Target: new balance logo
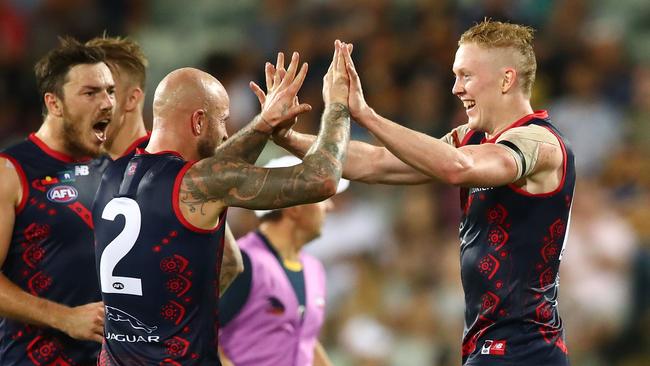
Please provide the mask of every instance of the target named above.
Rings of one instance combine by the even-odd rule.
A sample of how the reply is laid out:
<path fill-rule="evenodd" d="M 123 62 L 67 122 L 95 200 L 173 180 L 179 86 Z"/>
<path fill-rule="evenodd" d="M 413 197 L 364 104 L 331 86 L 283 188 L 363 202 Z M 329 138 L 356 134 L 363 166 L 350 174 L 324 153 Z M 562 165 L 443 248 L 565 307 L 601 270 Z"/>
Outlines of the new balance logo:
<path fill-rule="evenodd" d="M 506 340 L 485 340 L 485 341 L 481 349 L 481 354 L 496 355 L 504 355 L 506 350 Z"/>

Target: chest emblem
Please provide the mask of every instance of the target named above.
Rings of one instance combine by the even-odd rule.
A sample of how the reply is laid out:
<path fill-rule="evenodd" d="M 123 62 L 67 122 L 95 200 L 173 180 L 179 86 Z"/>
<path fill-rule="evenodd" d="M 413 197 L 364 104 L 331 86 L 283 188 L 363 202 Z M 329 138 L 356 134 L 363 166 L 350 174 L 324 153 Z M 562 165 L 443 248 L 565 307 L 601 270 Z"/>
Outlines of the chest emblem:
<path fill-rule="evenodd" d="M 271 296 L 267 298 L 268 304 L 267 302 L 266 312 L 273 315 L 282 315 L 285 311 L 285 307 L 283 303 L 277 298 L 273 296 Z"/>
<path fill-rule="evenodd" d="M 48 200 L 58 203 L 65 203 L 73 201 L 78 198 L 78 193 L 75 187 L 66 185 L 62 185 L 53 187 L 48 190 L 47 195 Z"/>

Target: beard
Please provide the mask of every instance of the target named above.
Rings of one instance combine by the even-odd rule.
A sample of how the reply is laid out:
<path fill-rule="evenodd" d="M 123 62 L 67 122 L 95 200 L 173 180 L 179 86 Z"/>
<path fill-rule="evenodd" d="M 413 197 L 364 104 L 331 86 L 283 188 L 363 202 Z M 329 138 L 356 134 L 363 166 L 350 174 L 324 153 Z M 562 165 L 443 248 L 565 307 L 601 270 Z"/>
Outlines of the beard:
<path fill-rule="evenodd" d="M 64 111 L 63 126 L 63 131 L 64 145 L 66 150 L 72 157 L 77 158 L 90 157 L 94 158 L 100 155 L 99 147 L 95 147 L 92 143 L 85 142 L 84 134 L 78 123 L 73 122 Z"/>
<path fill-rule="evenodd" d="M 200 159 L 204 159 L 213 156 L 215 152 L 216 146 L 215 140 L 208 136 L 205 138 L 203 138 L 198 141 L 197 148 L 198 154 Z"/>

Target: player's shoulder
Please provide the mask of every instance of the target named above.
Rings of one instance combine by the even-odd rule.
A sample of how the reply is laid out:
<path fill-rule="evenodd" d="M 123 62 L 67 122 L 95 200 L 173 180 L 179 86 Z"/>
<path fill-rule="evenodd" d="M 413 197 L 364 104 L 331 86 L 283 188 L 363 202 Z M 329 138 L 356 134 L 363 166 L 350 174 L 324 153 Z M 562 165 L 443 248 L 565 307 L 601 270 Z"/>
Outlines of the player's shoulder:
<path fill-rule="evenodd" d="M 6 202 L 6 200 L 12 201 L 18 203 L 23 188 L 22 184 L 24 180 L 24 174 L 20 165 L 17 161 L 10 156 L 0 152 L 0 177 L 3 177 L 0 180 L 0 199 Z"/>
<path fill-rule="evenodd" d="M 448 133 L 444 136 L 442 138 L 443 141 L 453 146 L 458 147 L 462 146 L 465 140 L 470 134 L 472 130 L 470 128 L 468 123 L 460 125 L 454 128 Z"/>
<path fill-rule="evenodd" d="M 524 139 L 540 142 L 549 143 L 553 145 L 559 145 L 559 137 L 548 128 L 544 126 L 535 124 L 529 124 L 522 126 L 514 127 L 509 129 L 504 132 L 497 138 L 496 142 L 504 140 L 513 141 L 511 140 Z"/>

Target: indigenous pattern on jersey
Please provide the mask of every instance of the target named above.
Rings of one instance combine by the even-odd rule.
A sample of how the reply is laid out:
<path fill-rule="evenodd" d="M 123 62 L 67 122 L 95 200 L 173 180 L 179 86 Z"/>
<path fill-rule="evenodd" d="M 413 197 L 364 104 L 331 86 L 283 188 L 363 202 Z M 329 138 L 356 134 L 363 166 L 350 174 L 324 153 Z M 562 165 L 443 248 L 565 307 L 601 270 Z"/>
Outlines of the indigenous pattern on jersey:
<path fill-rule="evenodd" d="M 95 227 L 97 268 L 105 307 L 105 337 L 98 365 L 219 365 L 217 346 L 217 304 L 219 271 L 223 248 L 225 212 L 221 215 L 218 226 L 212 230 L 205 230 L 194 227 L 182 217 L 178 203 L 181 180 L 191 165 L 174 153 L 148 154 L 140 150 L 125 167 L 115 164 L 108 168 L 102 179 L 93 210 Z"/>
<path fill-rule="evenodd" d="M 5 150 L 0 156 L 7 158 L 14 164 L 20 176 L 23 193 L 20 205 L 17 210 L 11 243 L 2 270 L 11 281 L 30 294 L 70 306 L 77 306 L 101 300 L 95 269 L 92 223 L 90 208 L 103 171 L 110 160 L 106 158 L 78 161 L 51 149 L 33 134 L 24 141 Z M 95 365 L 100 346 L 95 342 L 75 340 L 55 329 L 32 326 L 3 317 L 0 321 L 0 365 Z"/>
<path fill-rule="evenodd" d="M 463 213 L 460 227 L 461 273 L 466 302 L 464 335 L 462 348 L 463 364 L 472 366 L 495 365 L 561 366 L 568 365 L 568 352 L 564 342 L 563 329 L 557 306 L 559 280 L 558 271 L 568 229 L 575 182 L 574 156 L 566 142 L 550 122 L 546 111 L 540 111 L 520 119 L 508 128 L 535 124 L 546 128 L 558 138 L 563 152 L 563 173 L 560 185 L 554 191 L 543 194 L 530 194 L 512 184 L 499 187 L 461 189 L 461 202 Z M 499 135 L 487 141 L 483 133 L 468 131 L 460 145 L 494 143 Z"/>

